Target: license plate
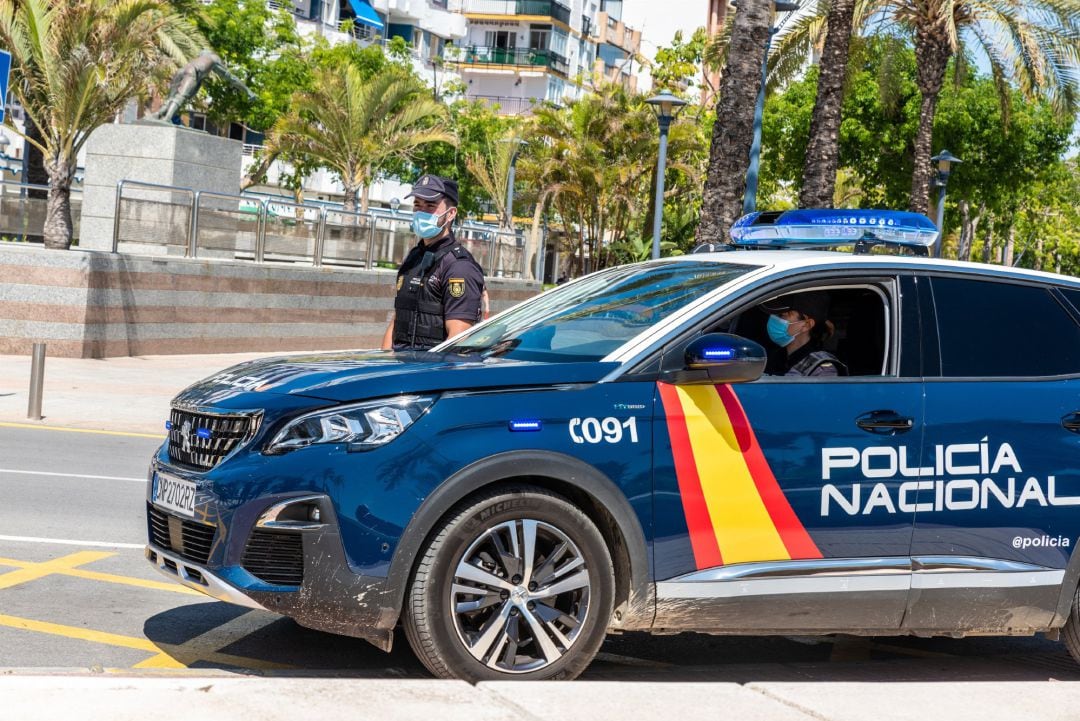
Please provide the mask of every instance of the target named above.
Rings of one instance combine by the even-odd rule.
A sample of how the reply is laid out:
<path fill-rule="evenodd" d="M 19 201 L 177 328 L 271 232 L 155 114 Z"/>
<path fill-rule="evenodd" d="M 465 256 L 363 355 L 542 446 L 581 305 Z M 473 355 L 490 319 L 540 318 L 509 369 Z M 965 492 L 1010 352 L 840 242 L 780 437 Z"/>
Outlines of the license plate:
<path fill-rule="evenodd" d="M 155 472 L 152 500 L 154 504 L 190 518 L 194 518 L 195 514 L 194 508 L 196 489 L 195 483 Z"/>

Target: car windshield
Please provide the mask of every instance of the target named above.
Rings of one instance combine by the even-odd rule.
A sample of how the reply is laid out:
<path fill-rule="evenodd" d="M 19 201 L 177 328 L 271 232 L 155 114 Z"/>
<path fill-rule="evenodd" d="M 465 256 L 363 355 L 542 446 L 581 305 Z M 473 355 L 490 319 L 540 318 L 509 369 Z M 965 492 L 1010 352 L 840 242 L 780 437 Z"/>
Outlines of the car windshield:
<path fill-rule="evenodd" d="M 440 350 L 445 352 L 555 362 L 599 360 L 634 337 L 705 294 L 753 270 L 757 266 L 700 261 L 669 261 L 658 263 L 622 266 L 595 273 L 569 285 L 555 289 L 510 310 L 496 321 L 465 335 Z"/>

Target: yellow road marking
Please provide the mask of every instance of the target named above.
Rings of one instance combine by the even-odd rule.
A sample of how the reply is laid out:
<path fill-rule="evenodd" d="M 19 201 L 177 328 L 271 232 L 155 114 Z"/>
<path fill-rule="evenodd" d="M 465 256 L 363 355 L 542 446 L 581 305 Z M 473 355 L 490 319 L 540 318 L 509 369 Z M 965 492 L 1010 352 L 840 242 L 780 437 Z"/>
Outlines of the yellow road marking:
<path fill-rule="evenodd" d="M 292 666 L 259 660 L 244 658 L 222 653 L 221 650 L 240 639 L 250 635 L 277 621 L 280 617 L 268 613 L 252 610 L 214 628 L 179 645 L 161 645 L 162 653 L 136 664 L 133 668 L 141 669 L 152 668 L 183 668 L 195 662 L 211 660 L 239 667 L 271 670 L 293 668 Z"/>
<path fill-rule="evenodd" d="M 52 566 L 50 562 L 43 563 L 27 562 L 0 557 L 0 566 L 8 566 L 23 569 L 30 572 L 22 582 L 15 577 L 10 585 L 37 579 L 46 575 L 62 575 L 117 584 L 179 593 L 198 596 L 205 596 L 198 591 L 178 584 L 165 581 L 156 581 L 71 567 L 70 565 Z M 80 561 L 80 564 L 98 560 L 116 554 L 112 553 L 103 553 L 98 557 Z M 1 574 L 0 579 L 0 588 L 9 587 L 4 585 L 5 579 L 14 574 Z M 66 556 L 59 560 L 71 558 L 73 556 Z"/>
<path fill-rule="evenodd" d="M 0 625 L 18 629 L 27 630 L 108 645 L 155 653 L 160 648 L 147 639 L 97 631 L 89 629 L 46 622 L 38 621 L 0 614 Z"/>
<path fill-rule="evenodd" d="M 117 555 L 112 552 L 83 551 L 64 556 L 47 562 L 28 564 L 7 564 L 21 566 L 20 570 L 10 571 L 0 575 L 0 589 L 9 588 L 47 576 L 68 571 L 77 566 Z"/>
<path fill-rule="evenodd" d="M 31 424 L 7 422 L 0 422 L 0 427 L 40 430 L 46 430 L 66 432 L 108 435 L 145 438 L 164 439 L 165 434 L 152 434 L 131 432 L 85 429 L 57 426 L 51 426 Z"/>

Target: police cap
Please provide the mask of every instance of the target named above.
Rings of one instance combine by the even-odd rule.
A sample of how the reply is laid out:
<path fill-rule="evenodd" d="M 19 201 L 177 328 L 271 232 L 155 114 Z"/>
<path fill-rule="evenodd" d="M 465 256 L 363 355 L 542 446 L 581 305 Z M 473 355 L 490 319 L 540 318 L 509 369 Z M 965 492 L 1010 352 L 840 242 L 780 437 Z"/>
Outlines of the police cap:
<path fill-rule="evenodd" d="M 784 312 L 788 310 L 794 310 L 807 317 L 814 319 L 819 326 L 827 321 L 830 303 L 828 294 L 823 291 L 811 291 L 786 295 L 763 304 L 759 307 L 767 313 L 774 314 Z"/>
<path fill-rule="evenodd" d="M 427 201 L 436 201 L 445 197 L 455 207 L 458 203 L 458 183 L 454 180 L 435 175 L 426 174 L 418 178 L 410 192 L 406 197 L 415 197 Z"/>

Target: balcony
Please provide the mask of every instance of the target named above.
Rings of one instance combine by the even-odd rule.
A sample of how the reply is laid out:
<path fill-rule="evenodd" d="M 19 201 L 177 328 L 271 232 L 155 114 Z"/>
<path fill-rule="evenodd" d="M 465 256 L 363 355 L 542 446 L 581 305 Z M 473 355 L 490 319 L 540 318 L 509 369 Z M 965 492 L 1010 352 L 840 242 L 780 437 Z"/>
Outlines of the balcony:
<path fill-rule="evenodd" d="M 470 65 L 494 65 L 548 68 L 566 76 L 569 71 L 568 59 L 550 50 L 542 49 L 529 49 L 501 48 L 482 46 L 465 46 L 467 47 L 448 48 L 444 55 L 447 61 Z"/>
<path fill-rule="evenodd" d="M 464 0 L 464 13 L 469 14 L 520 15 L 550 17 L 569 26 L 571 21 L 571 9 L 553 0 Z"/>
<path fill-rule="evenodd" d="M 496 109 L 500 115 L 518 116 L 531 114 L 534 107 L 542 101 L 536 99 L 515 97 L 484 95 L 468 95 L 467 100 L 482 102 L 489 107 Z"/>
<path fill-rule="evenodd" d="M 599 44 L 610 44 L 632 54 L 640 52 L 641 33 L 627 26 L 620 20 L 604 12 L 598 12 L 597 17 L 597 35 Z"/>

